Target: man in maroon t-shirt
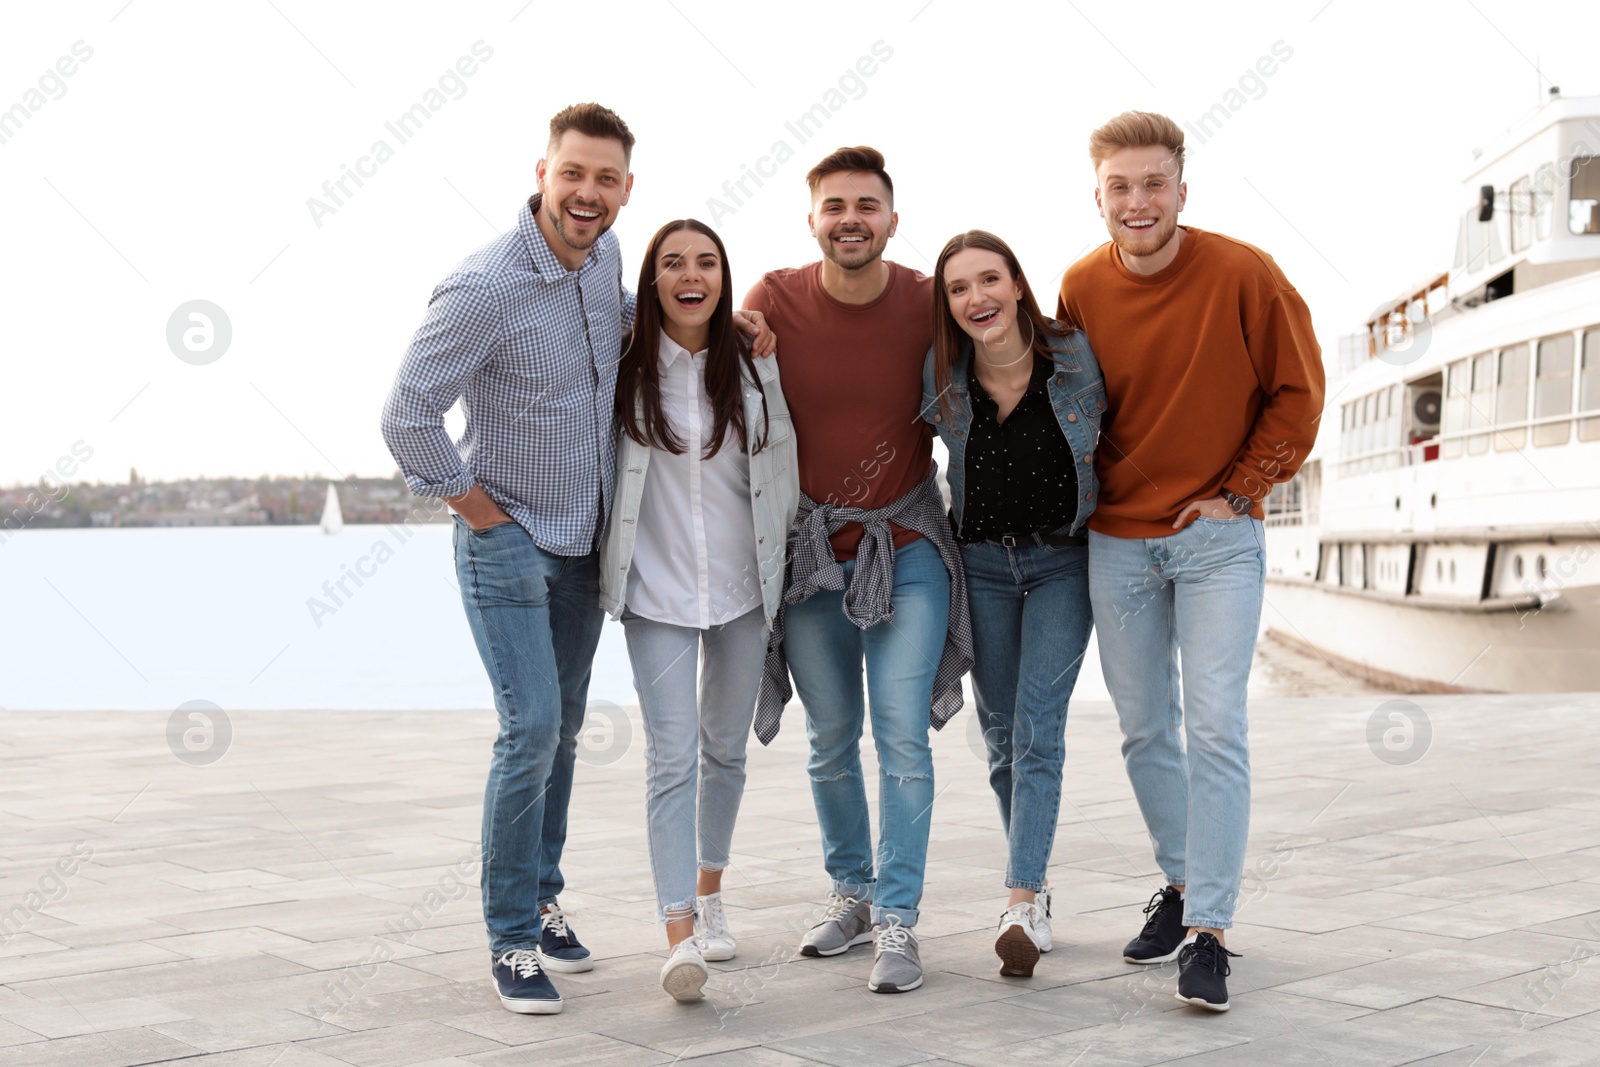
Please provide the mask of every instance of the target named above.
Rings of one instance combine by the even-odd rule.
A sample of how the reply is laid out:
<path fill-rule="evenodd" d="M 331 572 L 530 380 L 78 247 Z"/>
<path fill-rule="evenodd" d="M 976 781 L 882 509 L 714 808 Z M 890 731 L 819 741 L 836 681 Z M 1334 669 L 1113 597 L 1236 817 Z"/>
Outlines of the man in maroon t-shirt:
<path fill-rule="evenodd" d="M 869 989 L 880 993 L 913 990 L 922 982 L 916 927 L 934 796 L 929 722 L 939 725 L 959 706 L 959 686 L 950 705 L 947 639 L 953 585 L 940 539 L 948 540 L 941 499 L 929 500 L 932 437 L 920 414 L 922 365 L 931 343 L 931 280 L 882 257 L 897 224 L 892 183 L 876 149 L 842 148 L 811 169 L 811 230 L 823 253 L 822 261 L 768 273 L 751 289 L 744 307 L 763 312 L 782 341 L 782 377 L 796 432 L 803 513 L 790 537 L 788 586 L 779 646 L 805 708 L 810 746 L 809 769 L 831 891 L 824 919 L 804 936 L 800 950 L 805 956 L 829 956 L 872 940 L 877 951 Z M 879 847 L 875 858 L 859 749 L 864 724 L 863 661 L 880 769 Z M 878 614 L 846 600 L 852 581 L 878 592 Z M 892 574 L 882 574 L 890 553 L 876 550 L 892 539 Z M 765 729 L 764 740 L 777 729 L 775 715 Z M 835 517 L 843 509 L 857 522 Z"/>

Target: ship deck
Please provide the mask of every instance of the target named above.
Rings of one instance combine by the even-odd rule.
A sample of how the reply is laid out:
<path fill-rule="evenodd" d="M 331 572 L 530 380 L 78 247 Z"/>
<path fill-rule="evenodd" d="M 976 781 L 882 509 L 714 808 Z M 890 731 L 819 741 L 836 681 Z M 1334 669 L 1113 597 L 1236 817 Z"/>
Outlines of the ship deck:
<path fill-rule="evenodd" d="M 1372 695 L 1256 700 L 1252 708 L 1255 805 L 1227 1015 L 1202 1014 L 1173 1000 L 1171 970 L 1130 967 L 1119 956 L 1159 878 L 1119 757 L 1114 713 L 1104 702 L 1074 706 L 1068 728 L 1068 769 L 1053 867 L 1055 947 L 1028 981 L 999 977 L 992 926 L 1005 901 L 1003 841 L 966 713 L 936 738 L 937 797 L 921 930 L 925 987 L 896 997 L 868 994 L 869 948 L 828 960 L 797 959 L 792 950 L 826 889 L 803 763 L 804 730 L 794 707 L 773 747 L 756 751 L 725 894 L 741 955 L 713 971 L 706 1001 L 677 1005 L 656 984 L 664 943 L 656 928 L 642 814 L 643 741 L 636 713 L 588 748 L 575 788 L 562 903 L 599 960 L 592 973 L 557 977 L 567 1005 L 560 1016 L 521 1017 L 500 1009 L 491 989 L 474 875 L 475 843 L 493 716 L 487 713 L 234 712 L 226 754 L 206 767 L 176 758 L 161 714 L 2 712 L 0 1063 L 100 1067 L 179 1061 L 209 1067 L 282 1067 L 557 1063 L 783 1065 L 1410 1064 L 1593 1064 L 1600 1032 L 1600 750 L 1599 695 L 1389 697 Z M 1411 748 L 1383 746 L 1395 709 L 1412 717 Z"/>

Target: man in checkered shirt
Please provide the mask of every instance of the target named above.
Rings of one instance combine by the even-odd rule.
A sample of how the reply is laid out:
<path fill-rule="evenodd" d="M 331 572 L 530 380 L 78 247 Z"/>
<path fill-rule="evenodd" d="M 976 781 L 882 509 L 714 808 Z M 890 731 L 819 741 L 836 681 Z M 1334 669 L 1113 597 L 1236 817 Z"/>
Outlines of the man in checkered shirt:
<path fill-rule="evenodd" d="M 615 462 L 614 391 L 621 344 L 634 319 L 634 295 L 622 285 L 619 243 L 609 231 L 631 190 L 632 132 L 613 111 L 591 102 L 566 108 L 552 118 L 546 156 L 537 166 L 538 192 L 521 208 L 516 228 L 469 256 L 435 289 L 384 408 L 382 432 L 413 494 L 444 499 L 454 510 L 456 567 L 468 622 L 493 687 L 500 722 L 483 805 L 481 890 L 495 981 L 504 1007 L 522 1014 L 555 1014 L 563 1004 L 547 973 L 588 971 L 594 964 L 556 903 L 575 757 L 603 615 L 598 606 L 598 544 L 612 500 Z M 443 429 L 443 415 L 459 400 L 467 423 L 459 445 Z M 745 315 L 743 325 L 764 353 L 774 347 L 758 316 Z"/>

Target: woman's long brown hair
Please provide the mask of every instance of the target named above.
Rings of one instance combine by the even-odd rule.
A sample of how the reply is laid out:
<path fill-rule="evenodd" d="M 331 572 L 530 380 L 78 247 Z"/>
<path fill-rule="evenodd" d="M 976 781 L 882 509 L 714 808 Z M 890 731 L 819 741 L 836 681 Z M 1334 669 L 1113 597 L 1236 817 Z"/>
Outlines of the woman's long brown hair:
<path fill-rule="evenodd" d="M 937 258 L 933 290 L 932 327 L 934 355 L 934 385 L 941 409 L 947 415 L 951 414 L 949 395 L 953 367 L 964 344 L 970 343 L 970 337 L 953 318 L 945 285 L 945 269 L 948 261 L 954 254 L 967 249 L 987 250 L 1000 255 L 1022 293 L 1018 303 L 1021 323 L 1031 328 L 1033 353 L 1055 362 L 1051 341 L 1074 332 L 1072 326 L 1059 324 L 1043 315 L 1017 258 L 1008 244 L 996 235 L 984 230 L 969 230 L 950 239 Z"/>
<path fill-rule="evenodd" d="M 672 235 L 687 229 L 708 236 L 716 247 L 721 263 L 722 292 L 711 318 L 705 370 L 705 387 L 713 409 L 712 433 L 702 458 L 709 459 L 721 449 L 730 428 L 738 432 L 741 448 L 749 448 L 740 369 L 747 369 L 752 380 L 758 381 L 748 342 L 733 323 L 731 270 L 723 241 L 710 227 L 694 219 L 682 219 L 667 223 L 653 236 L 640 270 L 634 331 L 619 364 L 615 411 L 620 428 L 633 442 L 683 455 L 687 448 L 663 412 L 660 385 L 659 347 L 664 318 L 656 286 L 657 262 L 663 244 Z M 763 390 L 763 427 L 757 451 L 766 444 L 768 414 Z"/>

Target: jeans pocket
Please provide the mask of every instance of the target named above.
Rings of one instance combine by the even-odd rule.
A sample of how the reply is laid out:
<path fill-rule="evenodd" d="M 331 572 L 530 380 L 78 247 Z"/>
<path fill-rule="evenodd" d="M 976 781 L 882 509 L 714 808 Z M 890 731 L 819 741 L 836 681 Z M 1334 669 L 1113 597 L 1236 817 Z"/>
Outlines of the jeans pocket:
<path fill-rule="evenodd" d="M 488 537 L 505 527 L 518 525 L 514 519 L 509 519 L 505 521 L 495 523 L 483 528 L 474 528 L 462 520 L 468 531 L 475 537 Z"/>

